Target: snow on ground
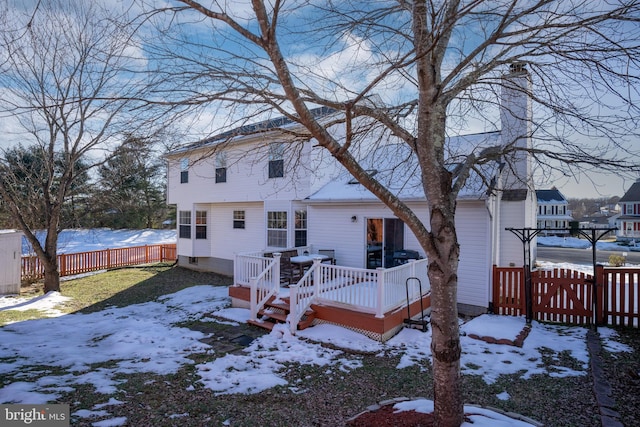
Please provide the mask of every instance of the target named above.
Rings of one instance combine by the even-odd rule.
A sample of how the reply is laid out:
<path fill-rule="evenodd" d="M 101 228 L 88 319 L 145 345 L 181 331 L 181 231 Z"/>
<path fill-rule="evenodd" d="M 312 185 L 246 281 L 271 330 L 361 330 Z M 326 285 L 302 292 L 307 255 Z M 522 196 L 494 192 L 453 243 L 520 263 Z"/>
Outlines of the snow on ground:
<path fill-rule="evenodd" d="M 0 374 L 15 378 L 13 382 L 0 388 L 0 403 L 43 403 L 56 400 L 61 392 L 74 389 L 78 384 L 91 384 L 106 397 L 116 391 L 123 380 L 114 380 L 118 373 L 147 372 L 161 374 L 173 373 L 185 365 L 195 363 L 188 356 L 195 353 L 213 353 L 213 347 L 200 341 L 208 335 L 175 325 L 188 320 L 219 321 L 202 315 L 208 311 L 226 320 L 219 320 L 227 324 L 247 321 L 248 309 L 230 308 L 227 288 L 204 285 L 188 288 L 151 302 L 86 314 L 68 314 L 63 316 L 15 323 L 0 328 Z M 256 393 L 275 386 L 285 386 L 297 393 L 305 393 L 302 384 L 288 384 L 285 379 L 286 361 L 323 367 L 329 380 L 338 380 L 350 371 L 362 367 L 362 356 L 341 350 L 348 349 L 364 353 L 398 355 L 400 359 L 397 370 L 414 364 L 425 369 L 430 360 L 430 332 L 423 333 L 415 329 L 404 329 L 384 345 L 360 334 L 332 325 L 321 324 L 293 335 L 283 326 L 277 326 L 272 332 L 257 339 L 241 355 L 230 354 L 196 365 L 200 383 L 217 394 Z M 461 364 L 464 375 L 480 375 L 490 385 L 502 374 L 517 374 L 527 379 L 536 373 L 560 377 L 586 375 L 588 359 L 585 337 L 586 328 L 548 325 L 535 322 L 523 348 L 488 343 L 465 336 L 461 337 L 463 349 Z M 462 334 L 497 335 L 512 338 L 524 327 L 524 318 L 489 315 L 483 315 L 461 325 Z M 555 367 L 551 371 L 542 364 L 542 351 L 546 357 L 556 357 L 565 350 L 583 365 L 575 369 Z M 616 341 L 615 331 L 602 328 L 606 348 L 615 351 L 631 351 Z M 75 413 L 73 417 L 93 417 L 105 414 L 106 408 L 92 407 Z M 122 425 L 127 421 L 110 419 L 115 423 L 102 425 Z M 415 405 L 428 408 L 428 401 L 418 401 Z M 502 392 L 497 397 L 508 400 L 508 394 Z M 500 426 L 497 413 L 491 422 Z M 102 368 L 92 369 L 92 364 L 105 364 Z M 321 346 L 323 342 L 332 344 L 331 348 Z"/>
<path fill-rule="evenodd" d="M 541 236 L 537 235 L 537 245 L 543 246 L 573 248 L 586 249 L 592 246 L 588 240 L 574 237 L 546 236 Z M 616 242 L 598 241 L 596 245 L 597 250 L 616 251 L 640 251 L 640 241 L 632 243 L 632 246 L 620 245 Z"/>
<path fill-rule="evenodd" d="M 196 353 L 213 353 L 213 347 L 200 341 L 208 335 L 175 325 L 188 320 L 214 321 L 229 324 L 247 321 L 249 310 L 231 307 L 227 288 L 204 285 L 191 287 L 151 302 L 86 314 L 73 314 L 14 323 L 0 328 L 0 373 L 15 380 L 0 389 L 0 403 L 42 403 L 55 401 L 62 392 L 72 390 L 80 384 L 92 384 L 99 393 L 105 394 L 106 403 L 72 413 L 75 418 L 109 417 L 108 406 L 124 403 L 109 397 L 124 380 L 113 380 L 120 374 L 143 372 L 169 374 L 194 361 L 187 356 Z M 337 379 L 362 366 L 362 353 L 398 355 L 400 359 L 397 370 L 413 365 L 426 369 L 431 360 L 430 331 L 423 333 L 415 329 L 404 329 L 384 345 L 357 333 L 332 325 L 321 324 L 293 335 L 283 326 L 277 326 L 272 332 L 257 339 L 240 355 L 230 354 L 196 365 L 200 383 L 218 394 L 255 393 L 276 386 L 286 386 L 296 393 L 306 392 L 301 384 L 288 384 L 285 379 L 286 361 L 326 368 L 327 380 Z M 487 384 L 494 384 L 501 374 L 517 374 L 526 379 L 535 374 L 543 374 L 557 377 L 587 375 L 586 328 L 539 324 L 535 321 L 523 348 L 488 343 L 470 338 L 467 334 L 486 335 L 513 339 L 525 324 L 522 317 L 483 315 L 461 325 L 462 356 L 461 365 L 464 374 L 481 376 Z M 158 243 L 158 234 L 151 238 L 148 230 L 136 232 L 94 231 L 76 231 L 89 242 L 67 245 L 68 252 L 91 250 L 89 246 L 113 247 L 125 241 L 137 245 L 146 239 L 151 244 Z M 29 308 L 53 310 L 63 299 L 57 292 L 29 300 L 0 298 L 0 310 L 23 310 Z M 474 426 L 514 425 L 512 421 L 494 412 L 474 408 Z M 570 354 L 582 364 L 574 369 L 556 366 L 550 371 L 542 361 L 542 356 L 557 358 L 562 351 Z M 615 352 L 632 350 L 617 341 L 615 330 L 599 328 L 606 349 Z M 434 402 L 422 399 L 396 404 L 397 409 L 431 411 Z M 126 419 L 113 417 L 94 422 L 94 426 L 116 426 L 126 424 Z M 175 242 L 175 231 L 170 230 L 163 239 Z M 511 397 L 504 390 L 496 396 L 504 401 Z M 202 316 L 211 311 L 222 320 Z M 101 368 L 91 369 L 94 364 L 103 364 Z M 330 349 L 320 343 L 331 343 Z M 563 265 L 569 269 L 580 266 Z"/>

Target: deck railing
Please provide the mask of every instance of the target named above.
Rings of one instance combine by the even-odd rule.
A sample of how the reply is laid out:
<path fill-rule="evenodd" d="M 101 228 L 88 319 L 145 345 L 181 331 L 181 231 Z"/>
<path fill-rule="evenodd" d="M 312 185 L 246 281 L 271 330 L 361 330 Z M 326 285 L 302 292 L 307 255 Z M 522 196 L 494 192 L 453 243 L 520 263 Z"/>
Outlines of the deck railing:
<path fill-rule="evenodd" d="M 414 260 L 394 268 L 374 270 L 327 264 L 317 260 L 297 284 L 290 286 L 290 307 L 289 324 L 293 332 L 306 311 L 313 302 L 336 306 L 341 306 L 382 317 L 388 312 L 407 305 L 407 291 L 410 303 L 429 293 L 430 287 L 427 275 L 427 260 Z M 279 287 L 279 272 L 275 271 L 279 264 L 274 258 L 266 258 L 257 253 L 237 255 L 235 259 L 235 285 L 240 286 L 251 286 L 251 314 L 252 320 L 271 295 L 275 295 Z M 422 286 L 422 296 L 420 292 L 419 281 Z M 270 271 L 270 275 L 265 275 L 265 271 Z"/>
<path fill-rule="evenodd" d="M 161 244 L 122 248 L 64 254 L 57 255 L 59 273 L 61 277 L 127 266 L 152 263 L 156 262 L 173 261 L 177 259 L 176 244 Z M 44 277 L 44 266 L 36 255 L 22 256 L 21 263 L 21 275 L 23 279 L 39 279 Z"/>
<path fill-rule="evenodd" d="M 259 312 L 264 306 L 267 301 L 273 296 L 277 296 L 280 286 L 280 273 L 279 269 L 280 263 L 280 253 L 275 253 L 273 258 L 269 259 L 265 269 L 260 274 L 249 279 L 251 291 L 250 294 L 250 319 L 255 321 Z"/>

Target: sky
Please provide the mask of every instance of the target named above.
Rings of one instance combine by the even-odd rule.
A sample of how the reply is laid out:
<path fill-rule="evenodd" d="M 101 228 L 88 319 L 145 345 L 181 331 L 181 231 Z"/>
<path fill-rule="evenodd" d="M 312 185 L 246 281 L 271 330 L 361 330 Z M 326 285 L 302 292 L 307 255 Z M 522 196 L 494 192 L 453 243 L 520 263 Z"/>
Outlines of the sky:
<path fill-rule="evenodd" d="M 338 99 L 345 99 L 368 82 L 374 79 L 381 66 L 378 62 L 387 55 L 392 56 L 402 45 L 391 40 L 385 42 L 378 40 L 378 46 L 360 38 L 353 32 L 345 31 L 332 45 L 322 49 L 311 43 L 300 43 L 299 39 L 289 39 L 284 48 L 295 64 L 290 67 L 298 71 L 307 78 L 304 83 L 318 93 L 336 90 L 335 86 L 323 81 L 321 77 L 340 81 L 342 88 L 339 95 L 333 95 Z M 557 187 L 569 198 L 582 197 L 622 196 L 633 182 L 633 178 L 624 180 L 617 174 L 584 174 L 569 178 L 557 176 L 540 183 L 539 188 Z M 233 110 L 226 104 L 198 110 L 185 118 L 181 126 L 192 126 L 189 138 L 196 140 L 220 130 L 219 126 L 235 122 L 224 116 Z M 169 22 L 183 24 L 191 35 L 197 34 L 204 43 L 215 30 L 228 37 L 222 25 L 214 26 L 191 11 L 174 16 L 169 14 L 155 16 L 159 25 Z M 376 86 L 376 94 L 388 103 L 397 102 L 399 92 L 407 98 L 407 88 L 401 85 L 396 76 L 385 81 L 385 85 Z M 244 24 L 251 15 L 249 1 L 221 1 L 226 10 Z M 119 0 L 100 0 L 101 4 L 113 10 L 124 11 L 127 7 L 132 15 L 139 13 L 145 2 L 123 2 Z M 143 49 L 143 40 L 134 39 L 131 45 L 131 57 L 139 59 L 143 64 L 147 64 L 149 52 Z M 35 8 L 36 0 L 20 1 L 10 0 L 9 5 L 25 10 L 27 18 L 32 15 L 28 12 Z M 478 39 L 473 35 L 457 33 L 452 41 L 466 45 L 468 50 Z M 0 144 L 10 144 L 6 136 L 12 132 L 6 127 L 15 125 L 12 120 L 5 119 L 0 124 L 0 129 L 5 136 Z M 295 24 L 300 23 L 295 11 L 284 16 L 283 21 Z M 165 5 L 178 5 L 176 1 L 166 1 Z M 141 37 L 149 35 L 146 26 Z M 203 92 L 214 90 L 203 86 Z M 146 2 L 147 6 L 154 6 L 154 2 Z M 484 126 L 488 126 L 489 120 L 484 120 Z M 484 132 L 491 129 L 477 129 Z M 346 73 L 347 66 L 352 71 Z"/>
<path fill-rule="evenodd" d="M 184 365 L 194 365 L 199 377 L 197 382 L 217 394 L 254 394 L 280 385 L 298 393 L 306 392 L 301 384 L 289 384 L 285 378 L 288 362 L 325 367 L 327 378 L 337 378 L 363 366 L 361 353 L 399 355 L 397 370 L 431 361 L 430 330 L 425 333 L 415 329 L 403 329 L 394 338 L 383 344 L 358 333 L 334 325 L 322 324 L 298 332 L 295 336 L 283 325 L 253 341 L 242 354 L 230 354 L 216 358 L 212 347 L 200 341 L 210 335 L 175 325 L 189 321 L 220 322 L 231 326 L 249 319 L 249 309 L 231 308 L 227 288 L 200 284 L 149 302 L 84 314 L 64 314 L 55 308 L 69 299 L 56 291 L 34 298 L 0 297 L 0 310 L 40 309 L 48 318 L 13 323 L 0 328 L 0 375 L 13 376 L 14 381 L 0 388 L 0 403 L 39 403 L 54 402 L 62 392 L 73 390 L 81 384 L 91 384 L 103 398 L 96 405 L 78 410 L 71 414 L 73 419 L 89 421 L 96 427 L 127 425 L 126 418 L 113 416 L 109 409 L 125 403 L 110 396 L 117 391 L 122 379 L 113 380 L 120 373 L 152 373 L 164 375 L 176 372 Z M 516 374 L 525 379 L 536 373 L 559 377 L 587 375 L 589 358 L 586 343 L 586 328 L 533 323 L 533 327 L 522 348 L 488 343 L 471 338 L 469 334 L 514 339 L 525 325 L 524 317 L 483 315 L 461 324 L 462 374 L 479 376 L 488 384 L 494 384 L 500 375 Z M 523 422 L 516 423 L 493 411 L 468 407 L 474 427 L 491 426 L 530 426 Z M 94 248 L 97 240 L 111 247 L 122 234 L 103 232 L 100 239 L 89 233 L 77 234 L 76 250 Z M 560 361 L 560 354 L 566 351 L 579 362 L 577 368 L 555 366 L 552 373 L 542 363 L 541 348 L 545 348 L 545 356 Z M 608 328 L 599 328 L 606 350 L 613 352 L 630 352 L 630 348 L 618 342 L 616 332 Z M 424 398 L 395 404 L 397 409 L 430 412 L 434 403 Z M 128 244 L 153 243 L 149 233 L 139 233 L 140 240 L 131 239 Z M 198 363 L 188 356 L 195 354 L 211 354 L 211 361 Z M 503 390 L 495 395 L 500 400 L 510 400 L 509 391 Z M 167 236 L 159 231 L 156 242 L 164 241 Z M 41 365 L 54 366 L 56 370 L 43 370 Z M 92 364 L 101 364 L 102 368 L 91 370 Z M 186 388 L 196 393 L 195 383 Z M 189 416 L 184 414 L 165 414 L 169 416 Z M 573 267 L 588 270 L 587 265 Z M 283 287 L 281 296 L 289 291 Z"/>

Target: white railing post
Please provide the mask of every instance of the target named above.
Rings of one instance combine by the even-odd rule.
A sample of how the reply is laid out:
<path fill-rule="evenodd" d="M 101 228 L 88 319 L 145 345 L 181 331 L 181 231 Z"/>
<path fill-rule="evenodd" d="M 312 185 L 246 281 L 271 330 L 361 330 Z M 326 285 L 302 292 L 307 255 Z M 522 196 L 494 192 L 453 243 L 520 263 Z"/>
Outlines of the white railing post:
<path fill-rule="evenodd" d="M 280 269 L 281 265 L 280 261 L 281 259 L 282 253 L 278 252 L 273 253 L 274 264 L 272 270 L 272 280 L 273 286 L 277 288 L 277 295 L 280 296 L 281 289 L 280 282 Z"/>
<path fill-rule="evenodd" d="M 258 303 L 257 286 L 257 277 L 251 277 L 250 280 L 250 320 L 257 320 L 257 311 L 258 311 L 257 307 Z"/>
<path fill-rule="evenodd" d="M 314 257 L 312 269 L 313 267 L 313 275 L 312 279 L 314 287 L 313 299 L 317 298 L 319 295 L 321 287 L 321 278 L 322 276 L 319 271 L 320 268 L 321 258 L 315 258 Z"/>
<path fill-rule="evenodd" d="M 377 275 L 377 294 L 376 309 L 376 313 L 375 317 L 380 318 L 384 318 L 384 293 L 385 279 L 384 268 L 379 267 L 376 269 Z"/>
<path fill-rule="evenodd" d="M 289 286 L 290 296 L 290 313 L 286 320 L 289 324 L 290 333 L 291 332 L 294 336 L 297 330 L 297 325 L 299 320 L 297 315 L 298 303 L 298 284 Z"/>

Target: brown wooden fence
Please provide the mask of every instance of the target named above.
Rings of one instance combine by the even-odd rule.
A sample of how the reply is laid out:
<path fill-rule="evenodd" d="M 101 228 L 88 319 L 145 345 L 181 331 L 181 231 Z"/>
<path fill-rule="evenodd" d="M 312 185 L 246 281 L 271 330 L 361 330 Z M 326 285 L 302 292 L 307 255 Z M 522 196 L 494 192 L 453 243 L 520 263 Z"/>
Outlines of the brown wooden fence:
<path fill-rule="evenodd" d="M 593 276 L 568 269 L 538 270 L 532 271 L 532 294 L 533 316 L 535 320 L 578 324 L 592 324 L 595 314 L 598 324 L 624 325 L 638 327 L 640 319 L 639 309 L 640 303 L 640 269 L 624 268 L 613 268 L 598 266 L 596 270 L 597 290 L 594 295 L 594 283 Z M 493 266 L 493 309 L 495 313 L 509 315 L 525 315 L 524 281 L 524 268 L 505 268 Z"/>
<path fill-rule="evenodd" d="M 161 244 L 159 245 L 152 245 L 84 252 L 58 255 L 58 264 L 60 276 L 75 275 L 95 271 L 127 266 L 152 263 L 156 262 L 173 261 L 177 260 L 176 244 Z M 38 279 L 44 277 L 44 267 L 37 256 L 23 256 L 21 264 L 22 279 Z"/>

